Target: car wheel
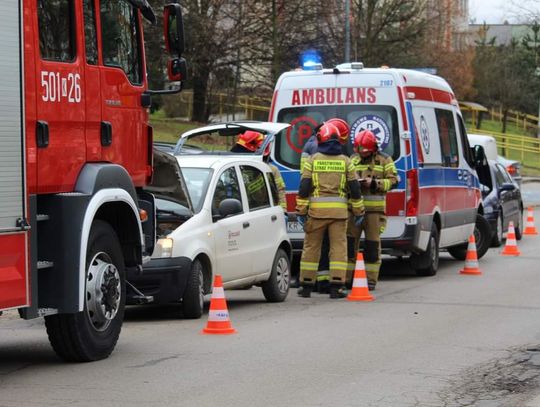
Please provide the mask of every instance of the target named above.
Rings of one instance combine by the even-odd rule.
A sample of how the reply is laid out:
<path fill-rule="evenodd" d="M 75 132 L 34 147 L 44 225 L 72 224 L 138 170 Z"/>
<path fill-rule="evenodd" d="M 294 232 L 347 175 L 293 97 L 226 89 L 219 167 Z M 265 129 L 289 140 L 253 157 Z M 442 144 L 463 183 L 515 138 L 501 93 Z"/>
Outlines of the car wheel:
<path fill-rule="evenodd" d="M 497 219 L 496 228 L 496 229 L 491 243 L 493 247 L 500 247 L 502 243 L 503 239 L 503 224 L 504 224 L 502 211 L 501 210 Z"/>
<path fill-rule="evenodd" d="M 183 314 L 185 318 L 193 319 L 200 318 L 203 312 L 204 306 L 204 271 L 202 263 L 199 259 L 195 259 L 192 264 L 191 270 L 182 300 L 183 306 Z"/>
<path fill-rule="evenodd" d="M 524 210 L 520 209 L 519 216 L 515 228 L 515 232 L 516 240 L 521 240 L 523 236 L 523 211 Z"/>
<path fill-rule="evenodd" d="M 283 249 L 278 249 L 278 250 L 274 259 L 269 279 L 261 285 L 263 293 L 267 301 L 272 302 L 280 302 L 284 301 L 288 294 L 290 283 L 291 270 L 289 257 Z"/>
<path fill-rule="evenodd" d="M 417 275 L 422 276 L 433 276 L 437 273 L 439 261 L 439 232 L 436 225 L 432 223 L 431 231 L 427 248 L 425 252 L 421 254 L 415 254 L 411 255 L 411 264 Z"/>
<path fill-rule="evenodd" d="M 89 236 L 86 257 L 85 305 L 83 311 L 73 314 L 58 314 L 45 317 L 45 323 L 49 339 L 55 352 L 66 361 L 77 362 L 87 362 L 103 359 L 109 356 L 116 344 L 121 330 L 124 313 L 125 301 L 125 270 L 122 249 L 114 229 L 106 222 L 99 220 L 95 220 L 92 225 Z"/>
<path fill-rule="evenodd" d="M 492 231 L 489 223 L 482 215 L 478 214 L 476 220 L 474 231 L 475 240 L 477 251 L 477 258 L 479 259 L 483 257 L 489 248 L 492 238 Z M 468 244 L 464 243 L 459 245 L 450 247 L 447 249 L 449 254 L 453 257 L 458 260 L 465 260 Z"/>

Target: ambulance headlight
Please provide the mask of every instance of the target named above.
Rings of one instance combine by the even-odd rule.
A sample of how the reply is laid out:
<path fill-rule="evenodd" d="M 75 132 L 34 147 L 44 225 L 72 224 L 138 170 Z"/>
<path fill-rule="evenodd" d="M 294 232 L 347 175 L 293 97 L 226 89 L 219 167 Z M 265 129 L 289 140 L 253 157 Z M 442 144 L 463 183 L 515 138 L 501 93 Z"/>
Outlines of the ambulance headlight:
<path fill-rule="evenodd" d="M 159 257 L 164 258 L 168 258 L 172 257 L 172 254 L 174 242 L 172 238 L 162 238 L 157 240 L 157 248 L 156 252 L 159 253 Z"/>

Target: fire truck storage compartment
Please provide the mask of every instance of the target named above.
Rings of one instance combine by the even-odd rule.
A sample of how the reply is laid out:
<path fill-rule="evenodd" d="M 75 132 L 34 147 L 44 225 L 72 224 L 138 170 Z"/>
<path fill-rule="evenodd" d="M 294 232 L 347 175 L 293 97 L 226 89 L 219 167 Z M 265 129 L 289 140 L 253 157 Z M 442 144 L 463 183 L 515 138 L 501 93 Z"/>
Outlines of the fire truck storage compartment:
<path fill-rule="evenodd" d="M 25 223 L 24 203 L 25 197 L 23 161 L 23 138 L 21 89 L 21 54 L 20 7 L 14 7 L 12 2 L 2 1 L 0 5 L 0 125 L 0 309 L 13 308 L 27 305 L 27 262 L 26 258 L 27 237 L 23 227 Z"/>

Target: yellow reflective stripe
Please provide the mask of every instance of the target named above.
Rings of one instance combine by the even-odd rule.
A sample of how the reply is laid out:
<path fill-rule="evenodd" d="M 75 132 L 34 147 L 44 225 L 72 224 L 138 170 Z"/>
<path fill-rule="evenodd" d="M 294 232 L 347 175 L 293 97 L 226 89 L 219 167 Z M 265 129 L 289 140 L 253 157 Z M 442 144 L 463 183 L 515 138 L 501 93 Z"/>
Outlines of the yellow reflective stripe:
<path fill-rule="evenodd" d="M 330 276 L 327 274 L 323 275 L 317 275 L 316 280 L 321 282 L 324 281 L 328 281 L 330 280 Z"/>
<path fill-rule="evenodd" d="M 378 171 L 383 172 L 383 170 L 384 170 L 382 165 L 374 165 L 373 169 L 374 171 Z"/>
<path fill-rule="evenodd" d="M 341 160 L 314 160 L 313 164 L 313 168 L 315 172 L 345 172 L 346 170 L 345 165 L 345 161 Z"/>
<path fill-rule="evenodd" d="M 310 162 L 307 160 L 306 159 L 303 166 L 303 170 L 304 169 L 312 170 L 313 166 L 312 166 L 311 162 Z"/>
<path fill-rule="evenodd" d="M 330 269 L 335 270 L 347 270 L 347 263 L 343 262 L 330 262 Z"/>
<path fill-rule="evenodd" d="M 366 272 L 378 272 L 380 268 L 381 263 L 380 259 L 378 262 L 372 263 L 365 262 L 365 266 Z"/>
<path fill-rule="evenodd" d="M 347 171 L 349 172 L 353 172 L 355 169 L 356 167 L 351 161 L 348 167 L 347 166 Z"/>
<path fill-rule="evenodd" d="M 369 166 L 370 165 L 357 164 L 356 167 L 358 170 L 363 171 L 367 170 Z"/>
<path fill-rule="evenodd" d="M 339 196 L 345 198 L 346 196 L 346 176 L 344 175 L 342 175 L 340 179 L 340 185 L 339 192 Z"/>
<path fill-rule="evenodd" d="M 332 208 L 339 209 L 347 209 L 347 203 L 335 202 L 311 202 L 309 207 L 316 209 L 334 209 Z"/>
<path fill-rule="evenodd" d="M 276 179 L 276 185 L 281 188 L 284 187 L 285 187 L 285 182 L 284 184 L 283 178 L 280 177 Z"/>
<path fill-rule="evenodd" d="M 347 265 L 347 271 L 354 271 L 355 269 L 355 263 L 353 262 L 349 262 Z"/>
<path fill-rule="evenodd" d="M 297 197 L 296 202 L 299 205 L 305 205 L 309 204 L 309 199 L 305 199 Z"/>
<path fill-rule="evenodd" d="M 361 208 L 363 205 L 363 201 L 360 199 L 359 201 L 358 199 L 352 200 L 351 198 L 350 202 L 352 207 L 357 208 Z"/>
<path fill-rule="evenodd" d="M 365 201 L 364 203 L 365 207 L 369 207 L 369 208 L 382 206 L 383 207 L 385 206 L 385 202 L 383 201 Z"/>
<path fill-rule="evenodd" d="M 313 189 L 312 196 L 317 197 L 319 196 L 319 178 L 317 173 L 313 173 L 312 180 Z"/>
<path fill-rule="evenodd" d="M 287 204 L 285 202 L 281 202 L 280 205 L 282 208 L 287 209 Z"/>
<path fill-rule="evenodd" d="M 317 271 L 318 267 L 318 263 L 309 262 L 301 261 L 300 264 L 300 268 L 304 270 L 313 270 Z"/>
<path fill-rule="evenodd" d="M 254 181 L 249 184 L 248 185 L 247 189 L 249 193 L 253 193 L 260 190 L 265 186 L 264 184 L 264 180 L 262 177 L 258 177 L 258 179 Z"/>

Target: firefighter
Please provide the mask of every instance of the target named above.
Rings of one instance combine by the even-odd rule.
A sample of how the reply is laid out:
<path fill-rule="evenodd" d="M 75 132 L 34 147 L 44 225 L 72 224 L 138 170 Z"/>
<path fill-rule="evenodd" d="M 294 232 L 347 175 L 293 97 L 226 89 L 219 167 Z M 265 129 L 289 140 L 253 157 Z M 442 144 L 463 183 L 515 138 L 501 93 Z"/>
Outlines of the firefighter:
<path fill-rule="evenodd" d="M 264 136 L 260 133 L 255 131 L 250 130 L 246 130 L 244 133 L 240 134 L 236 143 L 231 149 L 230 151 L 236 153 L 254 153 L 260 147 L 264 140 Z"/>
<path fill-rule="evenodd" d="M 369 290 L 374 290 L 377 283 L 381 262 L 381 242 L 380 237 L 386 226 L 385 207 L 386 193 L 396 185 L 398 181 L 396 168 L 392 159 L 389 155 L 379 151 L 376 137 L 370 130 L 363 130 L 357 134 L 354 140 L 354 149 L 355 153 L 351 158 L 359 179 L 365 207 L 365 218 L 355 220 L 356 229 L 355 234 L 356 239 L 354 252 L 358 251 L 359 242 L 362 232 L 366 233 L 363 248 L 364 259 Z"/>
<path fill-rule="evenodd" d="M 342 298 L 346 296 L 345 282 L 347 263 L 347 253 L 346 232 L 348 213 L 347 198 L 350 193 L 353 211 L 356 216 L 361 216 L 364 210 L 360 192 L 360 186 L 355 177 L 354 167 L 348 157 L 341 154 L 341 144 L 339 140 L 339 131 L 334 125 L 325 123 L 317 131 L 318 152 L 306 159 L 304 164 L 297 201 L 297 216 L 305 231 L 304 246 L 300 266 L 300 278 L 301 286 L 297 294 L 303 297 L 310 297 L 316 278 L 321 250 L 321 246 L 325 232 L 328 231 L 330 246 L 330 298 Z"/>

